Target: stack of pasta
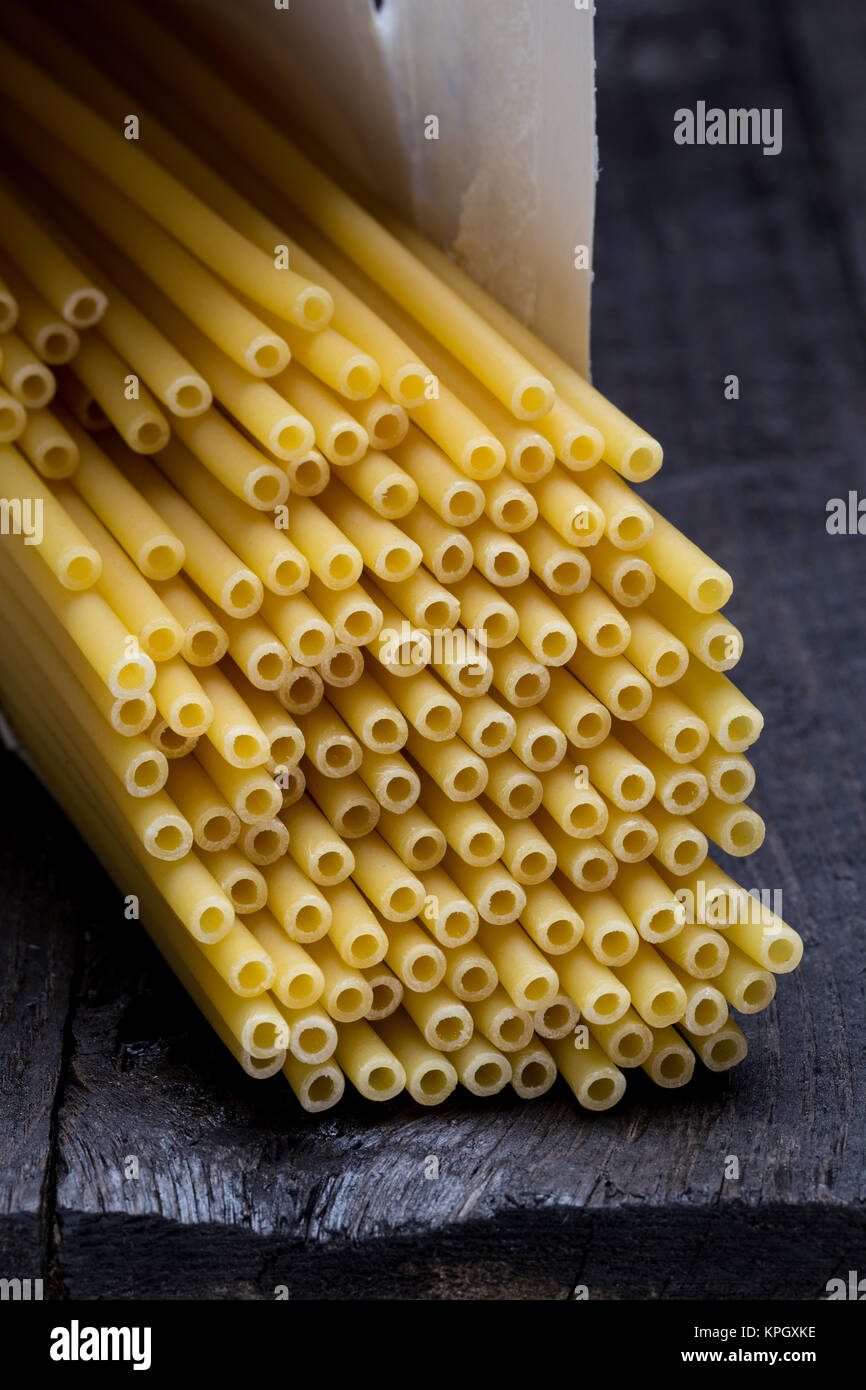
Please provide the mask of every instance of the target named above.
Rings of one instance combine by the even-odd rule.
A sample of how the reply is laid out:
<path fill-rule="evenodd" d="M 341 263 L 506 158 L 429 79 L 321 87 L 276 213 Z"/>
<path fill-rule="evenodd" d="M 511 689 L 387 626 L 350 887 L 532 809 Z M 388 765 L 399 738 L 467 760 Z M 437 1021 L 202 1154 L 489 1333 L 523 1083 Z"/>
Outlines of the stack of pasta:
<path fill-rule="evenodd" d="M 746 756 L 763 718 L 726 675 L 742 651 L 740 632 L 721 614 L 732 580 L 632 489 L 659 469 L 662 449 L 441 254 L 380 208 L 376 216 L 148 13 L 89 0 L 106 50 L 99 61 L 13 3 L 3 8 L 2 87 L 0 462 L 1 701 L 42 776 L 117 882 L 124 924 L 137 916 L 213 1027 L 250 1076 L 283 1075 L 307 1111 L 333 1106 L 348 1080 L 371 1101 L 407 1092 L 423 1106 L 442 1103 L 460 1084 L 477 1095 L 540 1096 L 561 1073 L 582 1106 L 601 1111 L 621 1098 L 630 1067 L 671 1089 L 689 1081 L 696 1062 L 723 1071 L 746 1055 L 745 1037 L 728 1011 L 757 1012 L 801 956 L 801 938 L 740 888 L 707 857 L 709 841 L 735 857 L 759 848 L 765 826 L 746 802 L 755 774 Z"/>

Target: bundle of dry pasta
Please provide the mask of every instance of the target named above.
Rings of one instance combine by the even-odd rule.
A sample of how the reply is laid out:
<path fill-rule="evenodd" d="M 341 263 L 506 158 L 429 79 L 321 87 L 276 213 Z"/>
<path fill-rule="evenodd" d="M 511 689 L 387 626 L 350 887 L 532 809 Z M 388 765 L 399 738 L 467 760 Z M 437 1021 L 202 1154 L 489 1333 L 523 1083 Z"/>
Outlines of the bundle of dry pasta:
<path fill-rule="evenodd" d="M 149 14 L 89 2 L 88 53 L 14 4 L 4 8 L 0 217 L 1 700 L 36 765 L 210 1023 L 252 1077 L 283 1072 L 303 1107 L 321 1111 L 340 1099 L 346 1079 L 372 1101 L 407 1092 L 422 1105 L 442 1103 L 459 1084 L 476 1094 L 542 1095 L 560 1072 L 582 1106 L 601 1111 L 622 1097 L 628 1068 L 667 1088 L 687 1083 L 697 1060 L 719 1072 L 745 1057 L 747 1041 L 731 1014 L 762 1010 L 802 953 L 800 937 L 707 857 L 709 841 L 735 857 L 759 848 L 765 826 L 746 801 L 756 778 L 747 756 L 763 719 L 727 676 L 743 648 L 739 631 L 721 614 L 732 579 L 632 490 L 659 469 L 662 449 L 439 253 L 383 211 L 377 219 Z"/>

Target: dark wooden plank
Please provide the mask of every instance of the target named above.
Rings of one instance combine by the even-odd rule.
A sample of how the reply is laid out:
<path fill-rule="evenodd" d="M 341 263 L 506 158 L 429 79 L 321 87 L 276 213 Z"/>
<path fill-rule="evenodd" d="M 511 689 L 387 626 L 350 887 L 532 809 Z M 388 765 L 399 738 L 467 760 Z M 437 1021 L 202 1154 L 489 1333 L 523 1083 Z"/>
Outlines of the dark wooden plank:
<path fill-rule="evenodd" d="M 67 907 L 86 931 L 86 988 L 73 1020 L 70 1072 L 58 1117 L 57 1216 L 63 1286 L 70 1296 L 269 1298 L 284 1283 L 293 1297 L 568 1297 L 577 1283 L 599 1297 L 819 1297 L 832 1275 L 865 1267 L 863 1115 L 855 1106 L 854 1080 L 863 1070 L 864 711 L 863 542 L 825 534 L 825 501 L 855 485 L 863 435 L 862 352 L 839 249 L 843 230 L 816 183 L 811 113 L 796 100 L 788 50 L 771 7 L 671 0 L 662 16 L 633 0 L 599 8 L 600 179 L 593 355 L 598 383 L 664 440 L 668 460 L 651 498 L 734 572 L 738 588 L 730 611 L 747 635 L 742 684 L 767 713 L 756 802 L 769 824 L 768 843 L 742 874 L 747 884 L 783 889 L 786 914 L 807 938 L 807 959 L 765 1015 L 745 1021 L 752 1056 L 730 1077 L 700 1076 L 686 1092 L 665 1095 L 636 1077 L 621 1108 L 599 1117 L 582 1114 L 562 1088 L 535 1104 L 457 1098 L 432 1115 L 400 1100 L 375 1110 L 354 1098 L 320 1119 L 301 1115 L 280 1078 L 264 1084 L 245 1079 L 212 1039 L 141 935 L 123 920 L 117 897 L 88 867 L 86 892 L 71 880 Z M 673 145 L 673 111 L 697 101 L 785 107 L 784 154 L 772 160 L 753 149 L 684 149 Z M 740 377 L 740 400 L 725 401 L 721 381 L 731 371 Z M 740 1180 L 723 1180 L 729 1154 L 740 1158 Z M 429 1155 L 439 1158 L 439 1180 L 423 1176 Z M 123 1177 L 129 1155 L 140 1159 L 138 1179 Z"/>
<path fill-rule="evenodd" d="M 863 54 L 866 49 L 866 9 L 855 0 L 830 0 L 817 6 L 806 0 L 787 0 L 777 5 L 785 56 L 809 133 L 816 190 L 831 211 L 839 231 L 837 245 L 842 269 L 859 317 L 861 331 L 866 337 L 866 156 L 866 88 L 863 81 Z"/>
<path fill-rule="evenodd" d="M 69 826 L 16 755 L 0 745 L 0 783 L 8 813 L 0 837 L 0 1099 L 0 1276 L 11 1278 L 48 1280 L 53 1237 L 53 1162 L 56 1101 L 63 1074 L 64 1039 L 71 994 L 78 986 L 78 950 L 73 903 L 64 880 L 64 845 L 72 837 Z"/>

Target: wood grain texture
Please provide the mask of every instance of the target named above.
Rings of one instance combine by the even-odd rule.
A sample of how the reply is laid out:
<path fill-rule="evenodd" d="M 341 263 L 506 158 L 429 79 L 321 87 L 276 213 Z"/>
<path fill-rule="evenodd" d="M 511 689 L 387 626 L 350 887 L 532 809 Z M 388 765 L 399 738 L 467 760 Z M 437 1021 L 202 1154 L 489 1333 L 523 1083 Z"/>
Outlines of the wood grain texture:
<path fill-rule="evenodd" d="M 76 904 L 64 879 L 67 861 L 68 824 L 18 757 L 0 746 L 0 779 L 5 807 L 15 808 L 0 834 L 0 1175 L 0 1277 L 45 1278 L 53 1215 L 54 1160 L 56 1153 L 56 1108 L 65 1073 L 65 1030 L 72 998 L 80 983 Z"/>
<path fill-rule="evenodd" d="M 783 889 L 786 918 L 806 937 L 806 959 L 764 1015 L 744 1021 L 751 1056 L 730 1076 L 700 1075 L 685 1092 L 661 1093 L 640 1074 L 616 1111 L 587 1116 L 560 1087 L 541 1101 L 454 1099 L 433 1114 L 400 1099 L 376 1109 L 354 1097 L 320 1119 L 301 1114 L 283 1082 L 247 1080 L 201 1022 L 94 863 L 76 842 L 55 850 L 56 889 L 34 911 L 32 841 L 19 831 L 4 863 L 7 969 L 0 980 L 11 1050 L 25 1057 L 24 1127 L 40 1137 L 6 1156 L 0 1209 L 36 1223 L 42 1185 L 56 1205 L 56 1231 L 46 1244 L 68 1297 L 269 1298 L 280 1284 L 295 1298 L 568 1298 L 580 1283 L 595 1297 L 819 1298 L 829 1277 L 866 1266 L 863 995 L 866 628 L 863 615 L 866 538 L 826 535 L 825 501 L 864 483 L 863 335 L 851 284 L 862 280 L 862 100 L 857 78 L 866 55 L 859 7 L 832 0 L 820 6 L 684 0 L 602 0 L 597 21 L 601 167 L 594 284 L 594 366 L 597 383 L 666 444 L 666 467 L 646 493 L 736 577 L 730 615 L 747 637 L 738 680 L 766 714 L 754 803 L 769 825 L 760 855 L 727 866 L 748 885 Z M 673 112 L 700 99 L 723 106 L 782 106 L 785 149 L 774 159 L 753 148 L 680 148 L 673 143 Z M 65 1075 L 60 1050 L 74 923 L 83 948 L 83 986 L 74 981 Z M 46 1027 L 25 1051 L 27 990 L 39 994 Z M 50 933 L 55 974 L 24 954 Z M 29 786 L 27 819 L 49 813 L 44 796 Z M 49 1143 L 51 1095 L 61 1085 L 54 1146 Z M 738 374 L 740 400 L 724 399 L 723 379 Z M 739 1157 L 740 1180 L 724 1181 L 725 1158 Z M 123 1177 L 127 1156 L 139 1158 L 138 1179 Z M 439 1180 L 424 1178 L 429 1155 L 439 1159 Z"/>
<path fill-rule="evenodd" d="M 866 180 L 863 176 L 866 135 L 866 91 L 862 75 L 862 56 L 866 48 L 866 9 L 854 0 L 833 0 L 817 7 L 808 0 L 776 0 L 784 56 L 795 92 L 799 100 L 812 152 L 817 191 L 830 210 L 837 230 L 836 242 L 842 270 L 859 319 L 861 333 L 866 339 Z"/>

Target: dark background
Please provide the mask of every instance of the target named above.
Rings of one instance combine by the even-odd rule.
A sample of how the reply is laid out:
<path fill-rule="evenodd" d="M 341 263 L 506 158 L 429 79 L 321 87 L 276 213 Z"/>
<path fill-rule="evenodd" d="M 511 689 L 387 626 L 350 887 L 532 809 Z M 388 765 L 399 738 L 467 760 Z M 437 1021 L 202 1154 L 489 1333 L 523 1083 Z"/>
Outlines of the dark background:
<path fill-rule="evenodd" d="M 733 1074 L 698 1076 L 686 1091 L 665 1093 L 632 1074 L 624 1103 L 602 1116 L 582 1113 L 564 1087 L 529 1105 L 504 1094 L 486 1102 L 462 1095 L 431 1114 L 402 1099 L 377 1108 L 352 1097 L 320 1118 L 302 1114 L 283 1080 L 248 1081 L 209 1033 L 93 859 L 16 756 L 0 753 L 7 823 L 0 838 L 0 1276 L 44 1277 L 54 1298 L 266 1298 L 284 1283 L 293 1297 L 568 1298 L 580 1283 L 596 1298 L 821 1298 L 828 1278 L 866 1269 L 863 1120 L 864 750 L 866 536 L 827 536 L 826 501 L 866 485 L 863 466 L 866 275 L 866 6 L 851 0 L 599 0 L 596 26 L 601 164 L 595 250 L 593 359 L 596 383 L 665 444 L 666 465 L 647 495 L 733 574 L 737 587 L 728 611 L 747 639 L 737 679 L 766 714 L 754 801 L 769 826 L 760 855 L 736 867 L 746 885 L 783 889 L 785 916 L 806 938 L 805 961 L 765 1014 L 745 1021 L 751 1055 Z M 679 148 L 673 141 L 673 111 L 703 99 L 709 105 L 783 107 L 783 149 L 775 158 L 754 147 Z M 723 379 L 739 376 L 740 400 L 724 400 Z M 726 1156 L 739 1157 L 740 1180 L 724 1180 Z M 439 1158 L 439 1181 L 424 1180 L 426 1156 Z M 138 1180 L 123 1177 L 126 1155 L 139 1158 Z"/>

